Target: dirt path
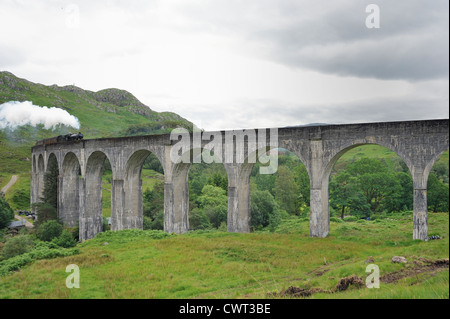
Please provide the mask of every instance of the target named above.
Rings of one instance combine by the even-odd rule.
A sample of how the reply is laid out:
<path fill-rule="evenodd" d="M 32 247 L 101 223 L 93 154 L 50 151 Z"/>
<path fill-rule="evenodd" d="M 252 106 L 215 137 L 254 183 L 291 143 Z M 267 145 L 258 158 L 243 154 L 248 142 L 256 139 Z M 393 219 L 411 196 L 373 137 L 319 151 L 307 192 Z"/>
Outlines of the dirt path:
<path fill-rule="evenodd" d="M 2 192 L 5 194 L 9 189 L 12 186 L 17 182 L 18 178 L 18 176 L 17 175 L 13 175 L 7 185 L 2 188 L 1 191 Z M 31 223 L 23 217 L 18 215 L 15 215 L 15 217 L 18 221 L 19 220 L 25 219 L 26 221 L 25 227 L 29 228 L 33 228 L 33 224 Z"/>
<path fill-rule="evenodd" d="M 2 192 L 5 194 L 8 190 L 9 188 L 15 184 L 18 179 L 18 176 L 17 175 L 13 175 L 7 185 L 2 188 L 1 191 Z"/>

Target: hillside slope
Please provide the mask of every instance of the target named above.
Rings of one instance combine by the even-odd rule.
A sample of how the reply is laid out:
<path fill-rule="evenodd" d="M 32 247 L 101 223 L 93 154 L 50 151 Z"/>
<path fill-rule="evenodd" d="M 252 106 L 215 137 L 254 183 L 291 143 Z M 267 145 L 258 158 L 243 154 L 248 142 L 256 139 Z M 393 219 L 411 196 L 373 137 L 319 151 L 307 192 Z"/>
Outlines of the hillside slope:
<path fill-rule="evenodd" d="M 434 213 L 429 216 L 430 231 L 440 235 L 442 239 L 428 241 L 412 240 L 412 213 L 391 215 L 387 220 L 330 221 L 331 232 L 327 238 L 309 238 L 309 220 L 305 218 L 292 218 L 284 221 L 272 232 L 259 232 L 243 234 L 214 231 L 197 231 L 181 235 L 170 234 L 153 230 L 144 231 L 133 229 L 99 233 L 97 237 L 76 246 L 78 254 L 50 259 L 31 261 L 21 267 L 20 271 L 5 272 L 8 261 L 0 262 L 0 298 L 90 299 L 163 298 L 214 299 L 218 298 L 255 299 L 289 298 L 416 299 L 449 299 L 448 259 L 449 247 L 447 213 Z M 80 289 L 70 289 L 66 288 L 66 266 L 74 263 L 80 268 Z M 364 284 L 367 277 L 368 260 L 380 268 L 380 288 L 368 289 Z M 358 276 L 362 285 L 352 285 L 335 290 L 342 278 Z M 393 256 L 404 256 L 408 263 L 392 263 Z"/>
<path fill-rule="evenodd" d="M 94 92 L 71 85 L 67 86 L 52 85 L 48 86 L 22 79 L 9 72 L 0 72 L 0 104 L 11 101 L 31 101 L 34 105 L 60 108 L 77 117 L 81 124 L 81 130 L 86 138 L 112 137 L 168 133 L 174 128 L 181 127 L 192 129 L 192 123 L 178 115 L 170 112 L 155 112 L 141 102 L 129 92 L 123 90 L 112 88 Z M 48 137 L 65 133 L 74 129 L 62 126 L 54 129 L 44 129 L 43 126 L 33 127 L 27 124 L 14 130 L 8 129 L 0 130 L 0 173 L 14 173 L 29 171 L 30 148 L 37 140 Z"/>

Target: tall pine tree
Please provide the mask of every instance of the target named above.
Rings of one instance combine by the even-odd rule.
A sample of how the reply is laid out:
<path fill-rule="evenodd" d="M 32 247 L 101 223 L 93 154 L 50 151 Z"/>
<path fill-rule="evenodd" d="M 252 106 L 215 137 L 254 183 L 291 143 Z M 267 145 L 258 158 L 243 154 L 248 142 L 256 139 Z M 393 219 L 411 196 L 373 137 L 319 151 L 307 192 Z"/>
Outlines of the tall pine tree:
<path fill-rule="evenodd" d="M 39 203 L 35 204 L 36 212 L 37 210 L 37 224 L 39 225 L 49 220 L 55 220 L 59 217 L 57 216 L 58 200 L 58 178 L 59 172 L 57 162 L 55 158 L 50 158 L 48 165 L 47 171 L 44 176 L 44 187 L 42 196 Z"/>

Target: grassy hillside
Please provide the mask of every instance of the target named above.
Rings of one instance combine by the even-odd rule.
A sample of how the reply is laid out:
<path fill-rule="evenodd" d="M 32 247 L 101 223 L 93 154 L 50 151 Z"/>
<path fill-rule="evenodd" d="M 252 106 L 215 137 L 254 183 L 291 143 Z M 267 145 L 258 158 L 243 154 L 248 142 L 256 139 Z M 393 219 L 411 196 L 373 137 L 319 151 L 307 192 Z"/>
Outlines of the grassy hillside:
<path fill-rule="evenodd" d="M 439 234 L 443 239 L 425 242 L 412 240 L 412 214 L 398 214 L 389 218 L 372 221 L 361 220 L 352 222 L 332 221 L 330 237 L 324 238 L 309 238 L 309 220 L 295 218 L 286 220 L 273 232 L 259 232 L 247 234 L 226 233 L 217 231 L 198 231 L 183 235 L 173 235 L 157 231 L 127 230 L 101 233 L 97 237 L 77 246 L 79 255 L 37 261 L 13 273 L 0 278 L 0 298 L 390 298 L 449 298 L 449 278 L 448 263 L 449 249 L 448 228 L 449 218 L 447 213 L 434 213 L 429 216 L 430 233 Z M 381 281 L 379 289 L 353 286 L 344 291 L 337 291 L 336 287 L 342 278 L 355 274 L 365 283 L 367 260 L 370 256 L 380 269 Z M 68 274 L 64 270 L 68 264 L 77 264 L 80 269 L 80 289 L 66 289 L 65 281 Z M 409 261 L 405 265 L 391 262 L 393 256 L 403 256 Z M 292 291 L 301 291 L 296 296 Z"/>
<path fill-rule="evenodd" d="M 192 123 L 173 113 L 167 112 L 158 113 L 143 104 L 130 93 L 119 89 L 107 89 L 96 92 L 86 90 L 73 86 L 44 85 L 35 83 L 19 78 L 8 72 L 0 72 L 0 104 L 10 101 L 30 101 L 35 105 L 61 108 L 78 118 L 81 124 L 81 130 L 86 138 L 110 137 L 166 133 L 170 132 L 172 128 L 179 127 L 192 128 Z M 74 129 L 62 126 L 52 130 L 47 130 L 42 127 L 32 127 L 28 125 L 14 130 L 0 130 L 0 175 L 6 173 L 15 173 L 30 171 L 30 148 L 37 140 L 65 133 Z"/>

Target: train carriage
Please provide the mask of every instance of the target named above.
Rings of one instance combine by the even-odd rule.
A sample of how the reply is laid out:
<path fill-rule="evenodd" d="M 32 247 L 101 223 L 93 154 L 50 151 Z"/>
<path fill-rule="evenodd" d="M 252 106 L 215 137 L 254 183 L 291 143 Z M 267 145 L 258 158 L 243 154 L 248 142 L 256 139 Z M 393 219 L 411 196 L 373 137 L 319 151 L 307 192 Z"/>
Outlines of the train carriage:
<path fill-rule="evenodd" d="M 76 142 L 81 140 L 84 138 L 83 133 L 79 132 L 77 133 L 70 133 L 65 135 L 61 135 L 49 138 L 44 139 L 36 142 L 35 146 L 44 145 L 49 145 L 64 142 Z"/>

